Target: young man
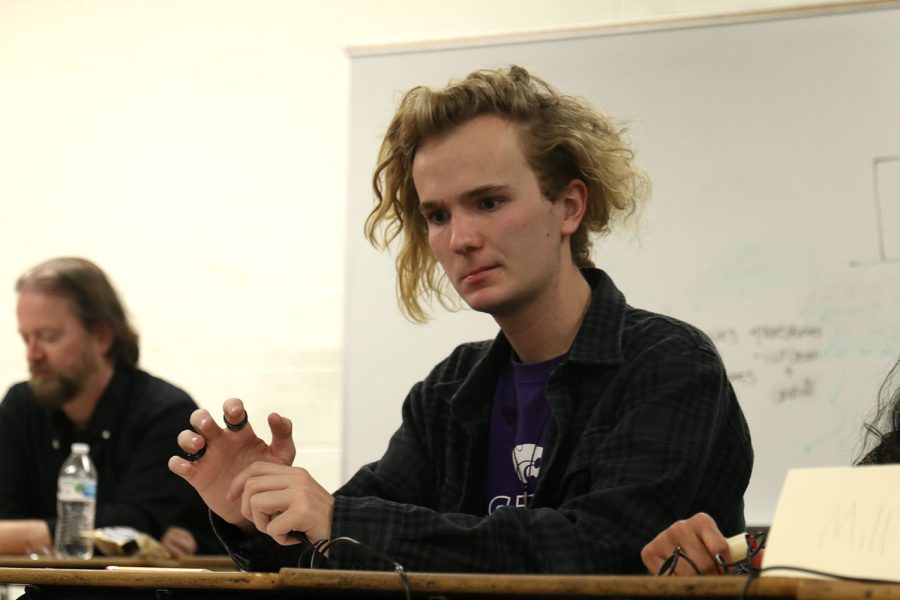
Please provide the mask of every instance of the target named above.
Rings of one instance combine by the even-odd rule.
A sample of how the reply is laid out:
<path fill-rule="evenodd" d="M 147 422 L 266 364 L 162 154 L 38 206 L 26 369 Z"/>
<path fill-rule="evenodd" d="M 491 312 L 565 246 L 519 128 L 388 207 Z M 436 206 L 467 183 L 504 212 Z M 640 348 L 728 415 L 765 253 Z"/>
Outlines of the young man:
<path fill-rule="evenodd" d="M 317 562 L 308 544 L 317 544 L 336 568 L 385 568 L 385 557 L 417 571 L 624 573 L 641 571 L 640 548 L 671 520 L 702 510 L 715 514 L 728 532 L 743 528 L 742 497 L 751 470 L 752 452 L 746 424 L 713 344 L 696 329 L 670 318 L 631 308 L 606 274 L 591 267 L 589 234 L 605 232 L 612 217 L 633 211 L 647 189 L 645 177 L 633 164 L 633 154 L 611 121 L 581 100 L 564 96 L 520 67 L 476 73 L 439 91 L 418 86 L 406 94 L 385 136 L 375 177 L 378 202 L 367 223 L 367 236 L 378 245 L 398 240 L 398 290 L 408 316 L 423 320 L 422 298 L 431 295 L 444 300 L 443 277 L 472 309 L 491 314 L 501 328 L 496 340 L 462 345 L 410 391 L 403 407 L 403 422 L 380 461 L 366 466 L 331 496 L 303 469 L 292 467 L 291 423 L 275 414 L 268 417 L 274 440 L 268 446 L 245 425 L 246 415 L 239 399 L 225 402 L 225 430 L 201 409 L 190 418 L 195 431 L 182 432 L 178 443 L 193 461 L 173 456 L 169 466 L 194 485 L 215 515 L 217 531 L 243 568 L 264 570 Z"/>
<path fill-rule="evenodd" d="M 162 543 L 177 555 L 218 550 L 201 503 L 189 486 L 166 470 L 165 461 L 175 448 L 172 440 L 197 406 L 185 392 L 136 368 L 139 350 L 137 334 L 130 325 L 119 298 L 103 272 L 91 262 L 77 258 L 59 258 L 43 262 L 21 276 L 16 284 L 18 328 L 26 349 L 31 380 L 12 386 L 0 406 L 0 554 L 41 553 L 51 547 L 56 520 L 57 476 L 73 442 L 88 442 L 91 457 L 98 471 L 96 527 L 127 525 L 158 538 L 170 527 Z"/>

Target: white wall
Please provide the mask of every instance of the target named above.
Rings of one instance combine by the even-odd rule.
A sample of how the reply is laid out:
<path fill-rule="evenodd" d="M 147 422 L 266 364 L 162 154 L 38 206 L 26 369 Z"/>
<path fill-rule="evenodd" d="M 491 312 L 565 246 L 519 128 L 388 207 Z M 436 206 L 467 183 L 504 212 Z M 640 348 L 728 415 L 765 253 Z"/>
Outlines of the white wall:
<path fill-rule="evenodd" d="M 341 379 L 347 144 L 347 47 L 608 22 L 614 20 L 815 4 L 810 1 L 768 0 L 518 1 L 458 0 L 450 2 L 338 0 L 332 2 L 253 0 L 1 0 L 0 5 L 0 387 L 25 378 L 26 371 L 14 317 L 13 282 L 21 270 L 54 255 L 82 255 L 97 261 L 117 283 L 142 334 L 142 366 L 186 388 L 200 404 L 216 411 L 226 396 L 242 396 L 256 422 L 273 409 L 294 419 L 299 463 L 307 466 L 330 489 L 341 483 Z"/>

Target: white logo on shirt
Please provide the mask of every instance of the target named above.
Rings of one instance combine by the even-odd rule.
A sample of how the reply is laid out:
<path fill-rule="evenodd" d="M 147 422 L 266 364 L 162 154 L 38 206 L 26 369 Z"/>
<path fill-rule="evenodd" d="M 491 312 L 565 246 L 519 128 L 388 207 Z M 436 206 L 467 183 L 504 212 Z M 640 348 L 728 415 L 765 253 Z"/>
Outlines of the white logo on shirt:
<path fill-rule="evenodd" d="M 532 444 L 523 444 L 513 447 L 512 454 L 513 466 L 521 483 L 526 484 L 526 488 L 523 492 L 512 497 L 507 495 L 499 495 L 490 500 L 487 513 L 493 513 L 496 509 L 507 506 L 521 508 L 528 508 L 533 492 L 527 490 L 527 482 L 529 478 L 537 479 L 540 472 L 543 447 Z"/>
<path fill-rule="evenodd" d="M 513 464 L 519 480 L 523 483 L 527 483 L 528 478 L 536 479 L 539 475 L 543 448 L 534 444 L 528 444 L 516 445 L 512 451 L 512 456 Z"/>

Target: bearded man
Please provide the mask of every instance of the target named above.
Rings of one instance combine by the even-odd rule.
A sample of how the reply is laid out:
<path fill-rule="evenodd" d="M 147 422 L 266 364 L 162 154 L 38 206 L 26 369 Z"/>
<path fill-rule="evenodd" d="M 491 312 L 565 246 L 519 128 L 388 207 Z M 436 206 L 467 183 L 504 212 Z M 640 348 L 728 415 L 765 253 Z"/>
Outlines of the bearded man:
<path fill-rule="evenodd" d="M 11 386 L 0 407 L 0 554 L 42 553 L 51 547 L 56 521 L 57 476 L 73 442 L 89 443 L 90 455 L 98 471 L 96 526 L 129 526 L 160 539 L 174 555 L 221 551 L 210 529 L 203 504 L 191 487 L 167 470 L 166 460 L 175 449 L 174 436 L 184 427 L 196 405 L 186 392 L 137 368 L 139 337 L 129 322 L 122 303 L 103 271 L 90 261 L 80 258 L 57 258 L 43 262 L 23 274 L 16 283 L 18 329 L 25 346 L 31 380 Z"/>

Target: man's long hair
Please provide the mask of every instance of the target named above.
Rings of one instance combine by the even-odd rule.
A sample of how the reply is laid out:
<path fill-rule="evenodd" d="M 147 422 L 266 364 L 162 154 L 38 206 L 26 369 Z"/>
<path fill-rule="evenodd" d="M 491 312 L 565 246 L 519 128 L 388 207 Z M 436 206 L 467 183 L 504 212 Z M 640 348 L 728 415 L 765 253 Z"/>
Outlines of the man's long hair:
<path fill-rule="evenodd" d="M 88 331 L 104 323 L 113 329 L 114 340 L 107 355 L 117 366 L 136 367 L 139 356 L 138 335 L 129 322 L 124 308 L 115 290 L 102 270 L 89 260 L 75 257 L 62 257 L 48 260 L 37 265 L 20 276 L 15 285 L 16 293 L 28 290 L 64 296 L 71 300 L 76 315 Z"/>

